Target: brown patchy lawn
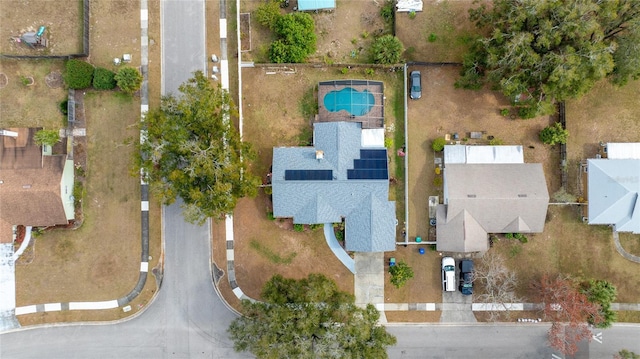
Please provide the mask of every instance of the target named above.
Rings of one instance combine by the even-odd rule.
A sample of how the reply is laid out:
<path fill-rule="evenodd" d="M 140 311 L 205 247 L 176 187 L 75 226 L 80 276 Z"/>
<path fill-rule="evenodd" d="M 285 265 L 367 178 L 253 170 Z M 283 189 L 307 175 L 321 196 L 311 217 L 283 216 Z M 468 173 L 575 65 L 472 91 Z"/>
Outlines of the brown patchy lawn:
<path fill-rule="evenodd" d="M 403 43 L 406 50 L 405 55 L 407 61 L 434 62 L 461 62 L 471 36 L 477 32 L 475 26 L 468 21 L 468 9 L 475 7 L 472 0 L 452 1 L 435 1 L 423 1 L 423 12 L 416 12 L 414 19 L 407 13 L 396 13 L 396 35 Z"/>
<path fill-rule="evenodd" d="M 19 127 L 23 126 L 44 127 L 48 129 L 63 127 L 63 116 L 58 107 L 58 103 L 66 99 L 67 95 L 61 82 L 56 83 L 54 88 L 49 87 L 44 79 L 50 73 L 62 74 L 64 66 L 62 60 L 23 60 L 1 59 L 0 64 L 0 73 L 4 73 L 7 77 L 8 82 L 6 86 L 0 89 L 0 126 L 7 127 Z M 22 82 L 22 78 L 31 77 L 34 81 L 33 85 L 26 86 Z"/>
<path fill-rule="evenodd" d="M 503 239 L 494 244 L 493 250 L 499 251 L 507 260 L 509 267 L 516 272 L 520 283 L 519 294 L 525 296 L 525 300 L 529 300 L 529 284 L 544 273 L 563 273 L 569 275 L 577 280 L 598 279 L 605 279 L 614 284 L 618 290 L 617 302 L 630 303 L 640 302 L 640 289 L 635 285 L 640 279 L 640 273 L 637 269 L 637 265 L 630 262 L 618 254 L 614 246 L 610 228 L 603 226 L 591 226 L 584 224 L 573 208 L 565 206 L 551 206 L 549 210 L 548 221 L 542 234 L 528 235 L 529 243 L 521 244 L 516 241 Z"/>
<path fill-rule="evenodd" d="M 40 0 L 23 1 L 19 0 L 3 0 L 0 5 L 0 39 L 0 53 L 5 54 L 28 55 L 59 55 L 76 54 L 82 52 L 82 34 L 83 0 L 62 0 L 58 1 Z M 46 26 L 45 37 L 49 39 L 49 44 L 48 48 L 32 49 L 22 44 L 9 41 L 10 37 L 18 37 L 26 31 L 37 31 L 40 26 Z"/>

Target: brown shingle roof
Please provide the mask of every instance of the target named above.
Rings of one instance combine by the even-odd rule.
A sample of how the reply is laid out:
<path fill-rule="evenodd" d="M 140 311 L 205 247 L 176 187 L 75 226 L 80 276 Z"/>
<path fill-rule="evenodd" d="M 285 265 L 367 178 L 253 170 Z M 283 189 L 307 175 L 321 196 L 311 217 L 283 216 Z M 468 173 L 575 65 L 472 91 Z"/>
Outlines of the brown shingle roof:
<path fill-rule="evenodd" d="M 67 220 L 61 198 L 61 180 L 66 157 L 62 155 L 50 156 L 42 156 L 40 147 L 34 144 L 29 140 L 25 146 L 15 148 L 23 151 L 8 151 L 4 146 L 0 159 L 0 219 L 2 230 L 7 226 L 17 225 L 48 226 L 60 224 L 66 224 Z M 0 234 L 0 242 L 11 242 L 11 235 L 8 239 L 5 229 Z M 37 161 L 35 157 L 34 146 L 38 151 Z M 28 131 L 30 135 L 34 132 Z"/>

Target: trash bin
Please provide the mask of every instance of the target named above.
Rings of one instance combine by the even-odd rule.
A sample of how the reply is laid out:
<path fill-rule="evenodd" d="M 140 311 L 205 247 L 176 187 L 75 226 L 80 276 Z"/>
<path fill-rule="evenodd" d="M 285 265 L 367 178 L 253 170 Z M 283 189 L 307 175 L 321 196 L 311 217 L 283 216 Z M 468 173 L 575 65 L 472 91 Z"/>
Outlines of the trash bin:
<path fill-rule="evenodd" d="M 422 241 L 422 238 L 419 236 L 417 236 L 415 240 L 418 244 L 419 243 Z"/>
<path fill-rule="evenodd" d="M 420 255 L 424 255 L 425 251 L 425 249 L 423 248 L 419 248 L 419 251 Z"/>

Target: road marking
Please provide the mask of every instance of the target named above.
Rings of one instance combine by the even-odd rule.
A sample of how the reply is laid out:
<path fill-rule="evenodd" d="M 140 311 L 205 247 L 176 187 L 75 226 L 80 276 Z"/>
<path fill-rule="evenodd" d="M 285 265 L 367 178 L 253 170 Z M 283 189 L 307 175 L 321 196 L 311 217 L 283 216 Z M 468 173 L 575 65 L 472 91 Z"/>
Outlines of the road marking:
<path fill-rule="evenodd" d="M 594 340 L 601 344 L 603 343 L 602 338 L 602 332 L 599 332 L 592 336 L 592 337 Z"/>
<path fill-rule="evenodd" d="M 551 358 L 554 359 L 563 359 L 562 357 L 552 353 L 552 354 Z"/>

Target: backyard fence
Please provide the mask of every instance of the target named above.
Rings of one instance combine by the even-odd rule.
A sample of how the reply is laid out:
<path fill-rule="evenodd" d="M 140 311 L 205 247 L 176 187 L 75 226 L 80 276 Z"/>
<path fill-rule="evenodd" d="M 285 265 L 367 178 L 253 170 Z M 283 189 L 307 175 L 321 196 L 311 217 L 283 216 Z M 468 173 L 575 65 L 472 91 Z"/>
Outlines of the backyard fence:
<path fill-rule="evenodd" d="M 568 170 L 567 155 L 566 144 L 560 144 L 560 158 L 561 180 L 561 185 L 564 190 L 567 190 L 568 176 Z M 557 108 L 558 116 L 558 120 L 561 125 L 563 129 L 566 129 L 565 104 L 564 102 L 559 102 Z"/>

